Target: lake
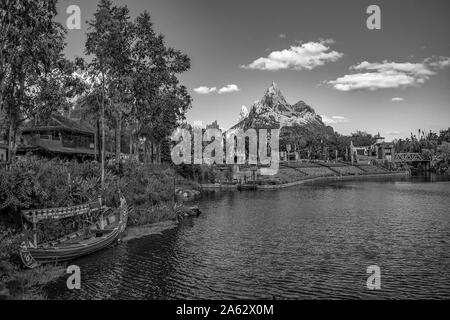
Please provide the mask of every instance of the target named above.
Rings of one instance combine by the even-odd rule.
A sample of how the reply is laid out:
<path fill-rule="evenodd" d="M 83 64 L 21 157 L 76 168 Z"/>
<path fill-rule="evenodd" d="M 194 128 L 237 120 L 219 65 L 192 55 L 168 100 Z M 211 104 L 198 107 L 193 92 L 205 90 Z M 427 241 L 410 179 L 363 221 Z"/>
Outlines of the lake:
<path fill-rule="evenodd" d="M 272 191 L 244 192 L 207 192 L 198 202 L 203 215 L 182 221 L 178 227 L 165 231 L 160 235 L 153 235 L 130 241 L 72 262 L 81 267 L 81 289 L 71 291 L 66 288 L 66 276 L 47 287 L 46 291 L 50 299 L 297 299 L 409 299 L 450 298 L 450 181 L 427 177 L 405 178 L 317 183 Z M 378 265 L 381 271 L 381 290 L 369 290 L 366 285 L 369 265 Z"/>

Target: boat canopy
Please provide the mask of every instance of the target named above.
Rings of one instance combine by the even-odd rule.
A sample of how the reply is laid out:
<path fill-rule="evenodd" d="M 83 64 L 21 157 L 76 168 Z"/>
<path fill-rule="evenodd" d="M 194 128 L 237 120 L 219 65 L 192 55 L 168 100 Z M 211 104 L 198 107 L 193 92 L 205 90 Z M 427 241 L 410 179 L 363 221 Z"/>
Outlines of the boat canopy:
<path fill-rule="evenodd" d="M 81 215 L 88 213 L 93 213 L 98 211 L 104 208 L 101 203 L 101 200 L 89 203 L 75 206 L 55 208 L 43 209 L 21 210 L 22 214 L 28 222 L 36 223 L 42 220 L 47 219 L 61 219 Z"/>

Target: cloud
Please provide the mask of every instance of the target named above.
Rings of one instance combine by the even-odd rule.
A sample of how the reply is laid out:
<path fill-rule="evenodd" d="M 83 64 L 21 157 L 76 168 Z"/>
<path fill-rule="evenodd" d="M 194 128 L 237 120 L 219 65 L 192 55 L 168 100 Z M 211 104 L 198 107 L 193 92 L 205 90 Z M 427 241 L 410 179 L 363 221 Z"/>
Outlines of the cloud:
<path fill-rule="evenodd" d="M 328 125 L 332 124 L 345 123 L 349 122 L 351 120 L 347 118 L 342 116 L 335 116 L 329 117 L 325 115 L 321 115 L 322 121 L 324 123 Z"/>
<path fill-rule="evenodd" d="M 333 43 L 333 40 L 329 39 L 325 40 L 321 39 L 317 42 L 300 43 L 282 51 L 273 51 L 266 57 L 261 57 L 255 60 L 251 64 L 241 66 L 242 68 L 249 69 L 266 70 L 273 71 L 290 69 L 293 70 L 311 70 L 319 66 L 323 66 L 327 63 L 336 61 L 342 57 L 344 54 L 336 51 L 330 51 L 330 47 L 328 45 Z"/>
<path fill-rule="evenodd" d="M 279 35 L 279 38 L 283 39 L 287 37 L 285 33 L 284 35 L 283 33 Z"/>
<path fill-rule="evenodd" d="M 399 135 L 402 133 L 398 131 L 388 131 L 384 133 L 387 135 L 392 135 L 390 136 L 395 135 Z"/>
<path fill-rule="evenodd" d="M 203 127 L 203 122 L 201 120 L 197 120 L 193 122 L 193 126 L 196 127 Z"/>
<path fill-rule="evenodd" d="M 348 122 L 351 121 L 347 118 L 342 116 L 332 116 L 332 119 L 336 122 L 340 122 L 340 123 L 344 122 Z"/>
<path fill-rule="evenodd" d="M 240 91 L 240 90 L 237 85 L 233 84 L 229 84 L 218 90 L 218 92 L 219 94 L 235 92 Z"/>
<path fill-rule="evenodd" d="M 368 90 L 373 91 L 380 89 L 393 88 L 401 88 L 415 86 L 419 86 L 426 82 L 432 76 L 438 73 L 436 71 L 450 66 L 450 57 L 433 57 L 425 59 L 423 62 L 417 63 L 406 62 L 402 63 L 384 61 L 380 63 L 372 63 L 365 61 L 349 68 L 357 73 L 347 74 L 332 81 L 328 81 L 328 84 L 333 86 L 336 90 L 343 91 Z"/>
<path fill-rule="evenodd" d="M 404 98 L 400 97 L 396 97 L 392 98 L 392 101 L 395 102 L 399 102 L 404 101 Z"/>
<path fill-rule="evenodd" d="M 438 69 L 443 69 L 450 66 L 450 57 L 447 57 L 441 56 L 439 57 L 432 57 L 425 60 L 431 67 Z"/>
<path fill-rule="evenodd" d="M 225 86 L 219 89 L 218 89 L 215 87 L 201 86 L 197 88 L 196 88 L 192 90 L 198 94 L 209 94 L 217 92 L 217 93 L 221 94 L 235 92 L 240 91 L 240 90 L 237 85 L 233 84 L 229 84 Z"/>
<path fill-rule="evenodd" d="M 213 87 L 201 86 L 192 90 L 198 94 L 209 94 L 215 92 L 217 90 L 216 87 Z"/>

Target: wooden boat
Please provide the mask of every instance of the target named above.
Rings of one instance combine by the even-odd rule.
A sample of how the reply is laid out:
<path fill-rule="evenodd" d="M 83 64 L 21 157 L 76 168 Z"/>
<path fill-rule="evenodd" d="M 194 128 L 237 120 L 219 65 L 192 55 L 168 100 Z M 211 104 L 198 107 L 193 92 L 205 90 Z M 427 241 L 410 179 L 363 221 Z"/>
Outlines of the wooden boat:
<path fill-rule="evenodd" d="M 38 245 L 35 231 L 33 241 L 25 240 L 20 247 L 20 253 L 21 259 L 24 265 L 29 268 L 33 268 L 42 263 L 59 262 L 70 260 L 99 251 L 109 246 L 120 239 L 120 237 L 126 227 L 129 211 L 132 208 L 128 208 L 125 198 L 121 195 L 119 208 L 113 209 L 102 206 L 101 203 L 92 203 L 73 207 L 23 211 L 22 214 L 27 220 L 33 223 L 33 231 L 37 230 L 35 226 L 40 220 L 47 219 L 60 219 L 73 216 L 100 211 L 101 216 L 98 222 L 91 226 L 86 230 L 76 232 L 57 240 Z"/>

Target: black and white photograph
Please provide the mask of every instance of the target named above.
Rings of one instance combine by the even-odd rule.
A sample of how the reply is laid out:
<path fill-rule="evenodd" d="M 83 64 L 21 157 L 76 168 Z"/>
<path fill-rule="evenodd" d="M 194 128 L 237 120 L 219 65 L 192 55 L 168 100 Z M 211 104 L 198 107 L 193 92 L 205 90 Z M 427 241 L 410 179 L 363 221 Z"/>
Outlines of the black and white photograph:
<path fill-rule="evenodd" d="M 282 301 L 322 300 L 450 300 L 450 2 L 445 0 L 225 0 L 0 0 L 0 300 L 136 300 L 171 302 L 162 313 L 173 316 L 197 318 L 253 316 L 281 318 Z"/>

